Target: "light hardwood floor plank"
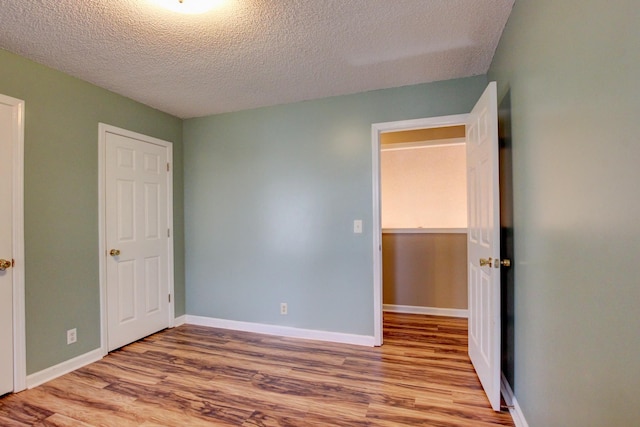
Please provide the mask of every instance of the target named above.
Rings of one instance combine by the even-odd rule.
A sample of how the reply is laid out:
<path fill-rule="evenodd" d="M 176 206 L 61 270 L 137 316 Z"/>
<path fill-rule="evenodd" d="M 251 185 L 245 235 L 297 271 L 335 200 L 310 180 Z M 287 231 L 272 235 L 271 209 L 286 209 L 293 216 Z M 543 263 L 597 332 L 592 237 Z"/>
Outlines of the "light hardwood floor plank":
<path fill-rule="evenodd" d="M 514 425 L 509 413 L 492 411 L 467 355 L 467 323 L 466 319 L 396 313 L 384 313 L 384 346 L 377 348 L 314 341 L 187 325 L 164 331 L 112 352 L 104 359 L 31 390 L 0 398 L 0 425 L 9 427 L 186 426 L 378 426 L 492 427 Z"/>

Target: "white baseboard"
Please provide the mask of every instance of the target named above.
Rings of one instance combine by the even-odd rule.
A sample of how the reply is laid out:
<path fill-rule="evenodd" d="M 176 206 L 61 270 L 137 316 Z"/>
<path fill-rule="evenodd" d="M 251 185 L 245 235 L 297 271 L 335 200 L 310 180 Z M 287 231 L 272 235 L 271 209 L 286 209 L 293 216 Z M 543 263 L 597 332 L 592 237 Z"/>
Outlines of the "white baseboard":
<path fill-rule="evenodd" d="M 528 427 L 528 425 L 516 398 L 513 393 L 512 389 L 505 377 L 503 373 L 501 375 L 501 391 L 506 403 L 509 407 L 509 410 L 514 422 L 516 427 Z"/>
<path fill-rule="evenodd" d="M 185 324 L 186 322 L 186 315 L 181 315 L 183 316 L 176 317 L 174 320 L 174 327 L 177 327 Z"/>
<path fill-rule="evenodd" d="M 27 376 L 26 381 L 27 388 L 30 389 L 42 384 L 87 365 L 103 359 L 102 348 L 97 349 L 63 362 L 59 364 Z"/>
<path fill-rule="evenodd" d="M 256 333 L 279 336 L 314 340 L 368 346 L 374 347 L 374 336 L 369 336 L 323 331 L 303 329 L 291 327 L 238 321 L 205 317 L 190 315 L 186 315 L 186 323 L 188 324 Z"/>
<path fill-rule="evenodd" d="M 429 307 L 417 306 L 401 305 L 383 304 L 383 311 L 411 314 L 421 314 L 453 317 L 468 318 L 468 310 L 464 309 L 455 309 L 445 308 Z"/>

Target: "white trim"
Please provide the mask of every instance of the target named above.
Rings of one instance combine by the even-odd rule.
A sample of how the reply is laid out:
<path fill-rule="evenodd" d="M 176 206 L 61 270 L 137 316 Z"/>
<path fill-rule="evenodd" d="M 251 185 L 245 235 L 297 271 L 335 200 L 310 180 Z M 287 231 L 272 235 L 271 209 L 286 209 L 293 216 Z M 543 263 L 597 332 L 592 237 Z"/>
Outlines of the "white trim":
<path fill-rule="evenodd" d="M 383 340 L 382 317 L 383 306 L 382 297 L 382 264 L 381 241 L 382 232 L 381 219 L 381 204 L 380 193 L 381 189 L 380 174 L 380 156 L 381 152 L 380 133 L 395 131 L 441 127 L 453 125 L 467 125 L 469 114 L 459 114 L 446 116 L 372 124 L 372 192 L 373 262 L 373 283 L 374 339 L 375 345 L 381 345 Z"/>
<path fill-rule="evenodd" d="M 383 228 L 382 231 L 383 234 L 467 234 L 467 228 Z"/>
<path fill-rule="evenodd" d="M 98 175 L 99 197 L 98 201 L 99 239 L 99 279 L 100 301 L 100 311 L 101 331 L 100 348 L 103 356 L 108 354 L 108 334 L 107 311 L 106 284 L 106 262 L 105 255 L 106 251 L 105 212 L 106 205 L 105 201 L 106 187 L 105 177 L 106 165 L 106 132 L 105 125 L 99 122 L 98 155 L 99 153 L 98 164 Z"/>
<path fill-rule="evenodd" d="M 190 315 L 186 315 L 186 324 L 233 330 L 287 337 L 357 345 L 366 346 L 374 346 L 374 337 L 370 336 L 359 335 L 325 331 L 303 329 L 291 327 L 238 321 L 205 317 Z"/>
<path fill-rule="evenodd" d="M 12 258 L 15 262 L 12 267 L 13 317 L 13 357 L 14 361 L 13 372 L 13 393 L 26 389 L 26 357 L 25 280 L 24 223 L 24 135 L 25 113 L 25 101 L 4 95 L 0 95 L 0 103 L 13 108 L 12 128 L 12 142 L 13 147 L 12 170 Z"/>
<path fill-rule="evenodd" d="M 413 149 L 432 148 L 447 147 L 449 146 L 466 145 L 466 138 L 461 137 L 459 138 L 454 138 L 434 140 L 417 142 L 397 143 L 387 144 L 381 144 L 381 151 L 393 151 Z"/>
<path fill-rule="evenodd" d="M 106 134 L 111 133 L 161 146 L 167 148 L 167 160 L 170 165 L 167 175 L 167 222 L 170 232 L 168 239 L 167 273 L 168 277 L 168 292 L 171 297 L 168 310 L 167 327 L 173 327 L 175 323 L 174 316 L 174 265 L 173 195 L 173 143 L 99 122 L 99 136 L 98 140 L 99 150 L 99 179 L 98 183 L 99 189 L 99 276 L 101 320 L 101 350 L 103 355 L 108 354 L 108 329 L 106 287 L 106 256 L 107 252 L 105 230 L 106 232 L 105 204 L 106 184 L 105 180 L 106 168 Z"/>
<path fill-rule="evenodd" d="M 373 300 L 374 322 L 374 339 L 376 347 L 383 345 L 383 324 L 382 307 L 383 301 L 382 290 L 382 244 L 381 207 L 380 144 L 380 136 L 381 130 L 375 123 L 372 127 L 372 187 L 373 191 L 372 198 L 372 211 L 373 271 Z"/>
<path fill-rule="evenodd" d="M 174 323 L 173 326 L 176 327 L 186 324 L 186 315 L 182 315 L 182 316 L 177 317 L 174 319 Z"/>
<path fill-rule="evenodd" d="M 27 388 L 31 389 L 61 376 L 71 372 L 102 359 L 102 349 L 96 349 L 43 370 L 27 376 L 26 382 Z"/>
<path fill-rule="evenodd" d="M 173 198 L 173 172 L 174 168 L 173 157 L 173 143 L 159 140 L 167 149 L 167 160 L 168 164 L 167 179 L 167 225 L 169 229 L 167 258 L 168 266 L 168 293 L 170 296 L 170 301 L 168 309 L 169 321 L 168 327 L 175 327 L 175 307 L 174 276 L 174 237 L 173 214 L 174 203 Z"/>
<path fill-rule="evenodd" d="M 528 424 L 524 416 L 515 396 L 514 395 L 511 387 L 503 373 L 501 373 L 501 391 L 505 401 L 509 408 L 509 411 L 516 427 L 528 427 Z"/>
<path fill-rule="evenodd" d="M 15 104 L 14 117 L 16 129 L 13 158 L 13 256 L 15 262 L 13 269 L 13 290 L 14 294 L 13 309 L 14 345 L 14 393 L 26 389 L 26 325 L 25 302 L 25 262 L 24 235 L 24 136 L 25 114 L 25 102 L 20 100 L 13 100 Z"/>
<path fill-rule="evenodd" d="M 462 318 L 468 318 L 468 309 L 457 309 L 447 308 L 431 307 L 419 306 L 401 305 L 383 304 L 383 310 L 387 312 L 403 313 L 408 314 L 421 314 L 438 316 L 442 316 Z"/>
<path fill-rule="evenodd" d="M 389 122 L 376 123 L 372 125 L 382 133 L 397 131 L 404 131 L 409 130 L 422 129 L 460 125 L 466 125 L 468 120 L 469 113 L 460 114 L 426 118 L 405 120 Z"/>

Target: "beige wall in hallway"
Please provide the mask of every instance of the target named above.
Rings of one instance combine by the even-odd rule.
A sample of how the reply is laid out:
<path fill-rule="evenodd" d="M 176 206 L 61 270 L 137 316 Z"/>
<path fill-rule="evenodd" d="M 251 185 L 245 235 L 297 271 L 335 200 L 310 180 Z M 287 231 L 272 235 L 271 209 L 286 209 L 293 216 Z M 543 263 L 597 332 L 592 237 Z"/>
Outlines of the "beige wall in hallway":
<path fill-rule="evenodd" d="M 459 309 L 467 309 L 467 272 L 466 233 L 384 233 L 382 238 L 383 246 L 383 304 Z"/>
<path fill-rule="evenodd" d="M 464 144 L 381 151 L 381 176 L 382 228 L 466 228 L 466 153 Z"/>
<path fill-rule="evenodd" d="M 466 148 L 463 143 L 437 146 L 381 151 L 381 184 L 383 239 L 383 303 L 389 305 L 404 305 L 421 307 L 467 309 L 466 234 L 441 233 L 434 229 L 467 228 L 466 210 Z M 431 229 L 427 232 L 419 232 L 418 228 Z M 413 229 L 411 234 L 399 229 Z"/>

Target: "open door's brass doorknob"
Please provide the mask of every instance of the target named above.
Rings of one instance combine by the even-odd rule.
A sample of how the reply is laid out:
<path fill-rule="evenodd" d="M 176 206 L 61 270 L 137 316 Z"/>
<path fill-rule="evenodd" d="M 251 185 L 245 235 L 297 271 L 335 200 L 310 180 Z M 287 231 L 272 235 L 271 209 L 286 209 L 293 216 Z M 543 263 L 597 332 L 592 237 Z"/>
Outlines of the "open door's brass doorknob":
<path fill-rule="evenodd" d="M 506 267 L 510 267 L 511 265 L 511 260 L 509 259 L 501 259 L 503 260 L 498 259 L 494 259 L 490 257 L 490 258 L 486 259 L 482 258 L 479 259 L 479 264 L 481 267 L 486 266 L 491 267 L 500 268 L 500 266 Z"/>
<path fill-rule="evenodd" d="M 499 265 L 505 267 L 510 267 L 511 265 L 511 260 L 509 259 L 502 259 L 501 261 L 500 259 Z M 496 267 L 500 267 L 497 264 L 497 259 L 496 262 Z"/>
<path fill-rule="evenodd" d="M 110 255 L 116 257 L 114 256 L 119 256 L 120 254 L 120 250 L 116 249 L 111 249 L 109 253 Z"/>
<path fill-rule="evenodd" d="M 12 261 L 7 260 L 3 259 L 0 259 L 0 271 L 4 271 L 8 268 L 12 267 L 13 264 Z"/>
<path fill-rule="evenodd" d="M 492 259 L 490 256 L 488 259 L 480 258 L 479 263 L 479 264 L 481 267 L 486 266 L 492 267 Z"/>

